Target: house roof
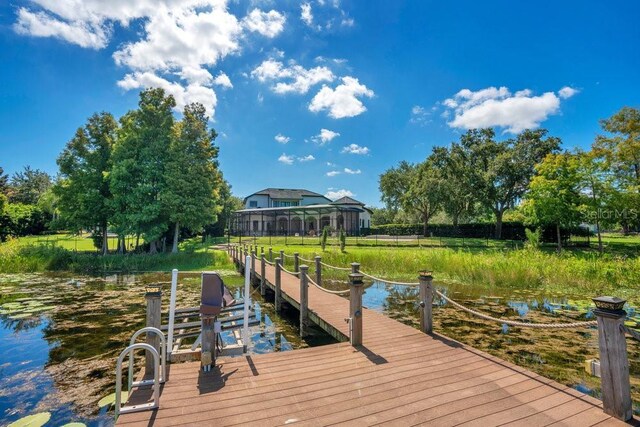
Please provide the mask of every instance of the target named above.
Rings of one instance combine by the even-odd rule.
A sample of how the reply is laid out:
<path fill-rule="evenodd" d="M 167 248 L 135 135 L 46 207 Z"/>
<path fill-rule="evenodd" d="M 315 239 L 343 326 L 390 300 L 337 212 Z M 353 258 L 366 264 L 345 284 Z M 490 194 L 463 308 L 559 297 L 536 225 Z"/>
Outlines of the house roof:
<path fill-rule="evenodd" d="M 294 189 L 272 188 L 267 188 L 257 192 L 245 197 L 245 202 L 248 197 L 255 195 L 266 195 L 273 199 L 292 199 L 294 200 L 301 199 L 305 196 L 317 197 L 321 197 L 329 201 L 326 197 L 318 193 L 311 191 L 303 189 Z"/>
<path fill-rule="evenodd" d="M 343 197 L 332 202 L 332 204 L 349 205 L 355 205 L 364 206 L 364 203 L 358 201 L 350 197 L 346 196 Z"/>

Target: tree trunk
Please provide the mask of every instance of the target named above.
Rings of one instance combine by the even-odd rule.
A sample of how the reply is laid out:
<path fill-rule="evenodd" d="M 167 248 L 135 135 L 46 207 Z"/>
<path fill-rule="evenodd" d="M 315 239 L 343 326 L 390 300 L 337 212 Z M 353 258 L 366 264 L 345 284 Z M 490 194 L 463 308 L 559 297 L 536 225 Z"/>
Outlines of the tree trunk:
<path fill-rule="evenodd" d="M 107 255 L 108 253 L 108 236 L 107 225 L 103 223 L 102 230 L 102 235 L 103 239 L 102 246 L 102 255 Z"/>
<path fill-rule="evenodd" d="M 603 247 L 601 233 L 599 222 L 600 221 L 596 221 L 596 226 L 598 241 L 598 249 L 600 254 L 604 253 L 603 252 Z"/>
<path fill-rule="evenodd" d="M 454 227 L 456 227 L 458 226 L 459 218 L 459 213 L 455 213 L 457 214 L 452 215 L 452 222 Z"/>
<path fill-rule="evenodd" d="M 173 243 L 172 249 L 172 253 L 174 254 L 178 253 L 178 248 L 179 228 L 179 224 L 180 223 L 176 222 L 175 227 Z"/>
<path fill-rule="evenodd" d="M 558 252 L 560 252 L 562 251 L 562 242 L 561 235 L 560 226 L 558 223 L 556 226 L 557 238 L 558 248 L 557 246 Z"/>
<path fill-rule="evenodd" d="M 155 240 L 151 242 L 150 241 L 150 245 L 149 252 L 151 254 L 157 254 L 157 241 Z"/>
<path fill-rule="evenodd" d="M 496 209 L 495 208 L 494 213 L 496 217 L 496 221 L 495 238 L 499 240 L 502 238 L 502 234 L 503 216 L 504 210 L 502 209 Z"/>
<path fill-rule="evenodd" d="M 423 235 L 424 237 L 428 237 L 427 233 L 428 229 L 428 225 L 429 217 L 428 215 L 423 215 Z"/>
<path fill-rule="evenodd" d="M 166 253 L 166 237 L 163 237 L 162 240 L 162 253 Z"/>
<path fill-rule="evenodd" d="M 140 233 L 136 233 L 136 237 L 135 250 L 137 252 L 139 247 L 139 243 Z"/>

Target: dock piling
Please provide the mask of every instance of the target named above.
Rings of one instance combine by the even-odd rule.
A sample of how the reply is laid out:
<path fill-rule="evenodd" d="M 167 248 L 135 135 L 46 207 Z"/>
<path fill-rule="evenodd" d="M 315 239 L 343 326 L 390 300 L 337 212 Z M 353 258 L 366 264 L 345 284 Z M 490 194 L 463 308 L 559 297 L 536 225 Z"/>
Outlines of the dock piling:
<path fill-rule="evenodd" d="M 321 257 L 316 255 L 315 260 L 315 261 L 316 283 L 320 286 L 322 286 L 322 270 Z"/>
<path fill-rule="evenodd" d="M 420 329 L 427 334 L 432 334 L 433 330 L 432 310 L 433 304 L 433 295 L 432 280 L 433 280 L 431 272 L 425 271 L 419 272 L 419 279 L 420 287 L 419 285 L 420 311 Z"/>
<path fill-rule="evenodd" d="M 296 252 L 294 254 L 294 272 L 299 272 L 299 254 L 300 253 Z"/>
<path fill-rule="evenodd" d="M 604 412 L 623 421 L 629 421 L 633 416 L 630 388 L 629 367 L 625 334 L 623 329 L 626 313 L 623 309 L 626 300 L 606 296 L 592 299 L 596 306 L 594 313 L 597 317 L 598 327 L 598 337 L 600 358 L 601 380 L 602 400 Z"/>
<path fill-rule="evenodd" d="M 300 336 L 304 338 L 307 334 L 308 320 L 308 278 L 307 280 L 308 266 L 306 265 L 301 265 L 299 277 L 300 277 Z M 297 252 L 296 254 L 296 261 L 297 259 Z"/>
<path fill-rule="evenodd" d="M 280 312 L 281 310 L 281 267 L 282 259 L 278 257 L 275 260 L 275 296 L 274 301 L 276 312 Z"/>
<path fill-rule="evenodd" d="M 162 293 L 160 285 L 151 285 L 146 287 L 145 297 L 146 303 L 146 326 L 160 329 L 161 325 L 161 301 Z M 154 355 L 150 352 L 145 352 L 145 375 L 149 376 L 153 376 L 155 367 Z M 154 334 L 146 334 L 146 343 L 152 346 L 160 354 L 160 339 Z"/>
<path fill-rule="evenodd" d="M 261 255 L 261 261 L 260 282 L 260 290 L 261 296 L 265 296 L 266 292 L 266 280 L 265 275 L 266 265 L 266 261 L 264 252 L 262 252 Z"/>
<path fill-rule="evenodd" d="M 363 279 L 363 275 L 356 272 L 349 274 L 350 288 L 350 315 L 349 319 L 350 327 L 350 341 L 353 346 L 358 346 L 362 344 L 363 335 L 362 312 Z M 352 266 L 355 264 L 360 265 L 355 262 Z"/>

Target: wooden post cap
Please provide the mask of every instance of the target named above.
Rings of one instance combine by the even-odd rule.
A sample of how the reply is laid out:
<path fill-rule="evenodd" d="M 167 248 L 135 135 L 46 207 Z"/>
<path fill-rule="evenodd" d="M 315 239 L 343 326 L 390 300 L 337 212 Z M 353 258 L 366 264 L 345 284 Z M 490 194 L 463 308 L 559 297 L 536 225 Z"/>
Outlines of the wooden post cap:
<path fill-rule="evenodd" d="M 432 272 L 428 270 L 424 270 L 419 272 L 419 280 L 429 280 L 433 278 L 432 273 Z"/>
<path fill-rule="evenodd" d="M 617 297 L 605 296 L 601 296 L 592 299 L 596 307 L 594 314 L 602 316 L 615 317 L 619 317 L 626 316 L 626 312 L 623 310 L 626 300 Z"/>
<path fill-rule="evenodd" d="M 352 273 L 350 274 L 349 275 L 349 280 L 351 285 L 355 286 L 359 286 L 363 285 L 363 280 L 364 276 L 362 274 L 358 273 Z"/>

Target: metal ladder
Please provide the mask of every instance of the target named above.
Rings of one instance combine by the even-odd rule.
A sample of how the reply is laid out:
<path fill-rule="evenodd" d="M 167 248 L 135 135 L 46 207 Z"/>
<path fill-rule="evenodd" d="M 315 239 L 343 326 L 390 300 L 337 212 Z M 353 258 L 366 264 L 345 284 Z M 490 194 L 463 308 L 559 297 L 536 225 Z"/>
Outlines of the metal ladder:
<path fill-rule="evenodd" d="M 130 345 L 120 353 L 116 365 L 115 419 L 121 414 L 155 409 L 159 407 L 159 402 L 160 384 L 166 382 L 166 344 L 164 335 L 159 329 L 152 327 L 146 327 L 135 332 L 130 340 Z M 122 390 L 122 363 L 127 355 L 129 355 L 128 380 L 128 387 L 129 393 L 135 387 L 139 387 L 152 385 L 153 391 L 153 401 L 145 404 L 137 405 L 122 406 L 121 398 Z M 134 352 L 138 349 L 142 349 L 152 354 L 154 362 L 154 375 L 153 379 L 137 381 L 133 381 L 133 370 Z M 135 341 L 140 335 L 145 333 L 152 333 L 160 337 L 161 345 L 161 356 L 153 346 L 145 343 L 135 343 Z"/>

